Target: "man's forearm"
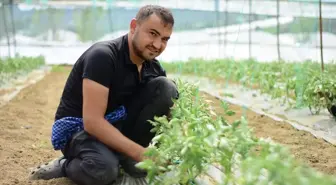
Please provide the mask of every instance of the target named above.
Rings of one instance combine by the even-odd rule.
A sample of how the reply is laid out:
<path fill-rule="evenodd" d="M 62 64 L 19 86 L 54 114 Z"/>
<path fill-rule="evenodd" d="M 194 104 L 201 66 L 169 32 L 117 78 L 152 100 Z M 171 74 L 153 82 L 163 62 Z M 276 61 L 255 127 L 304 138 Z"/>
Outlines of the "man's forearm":
<path fill-rule="evenodd" d="M 93 125 L 91 126 L 86 126 L 85 130 L 106 145 L 115 150 L 128 156 L 137 161 L 142 161 L 145 148 L 138 144 L 134 142 L 125 136 L 116 128 L 110 124 L 107 120 L 103 119 L 100 119 L 95 121 L 95 123 L 91 124 L 85 124 L 88 125 Z"/>

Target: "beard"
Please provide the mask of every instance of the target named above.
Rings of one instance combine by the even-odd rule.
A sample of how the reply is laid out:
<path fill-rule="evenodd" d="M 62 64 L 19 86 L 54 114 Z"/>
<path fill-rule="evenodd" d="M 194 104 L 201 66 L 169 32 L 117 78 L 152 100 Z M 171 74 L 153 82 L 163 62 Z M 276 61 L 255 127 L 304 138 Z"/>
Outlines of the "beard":
<path fill-rule="evenodd" d="M 137 43 L 133 38 L 132 43 L 132 47 L 135 54 L 137 56 L 143 60 L 147 60 L 148 59 L 144 56 L 139 47 L 137 44 Z"/>

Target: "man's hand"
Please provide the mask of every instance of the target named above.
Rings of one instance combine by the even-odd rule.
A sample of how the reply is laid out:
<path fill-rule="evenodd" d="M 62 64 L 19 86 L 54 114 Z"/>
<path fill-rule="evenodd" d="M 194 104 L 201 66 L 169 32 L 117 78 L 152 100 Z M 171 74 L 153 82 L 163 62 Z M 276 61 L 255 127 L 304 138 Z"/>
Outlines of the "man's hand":
<path fill-rule="evenodd" d="M 109 147 L 132 158 L 133 159 L 138 162 L 143 161 L 144 157 L 145 148 L 124 136 L 121 132 L 108 122 L 104 117 L 106 111 L 108 100 L 109 92 L 108 88 L 94 81 L 85 78 L 83 81 L 83 111 L 84 129 L 90 134 L 95 137 L 103 143 Z"/>

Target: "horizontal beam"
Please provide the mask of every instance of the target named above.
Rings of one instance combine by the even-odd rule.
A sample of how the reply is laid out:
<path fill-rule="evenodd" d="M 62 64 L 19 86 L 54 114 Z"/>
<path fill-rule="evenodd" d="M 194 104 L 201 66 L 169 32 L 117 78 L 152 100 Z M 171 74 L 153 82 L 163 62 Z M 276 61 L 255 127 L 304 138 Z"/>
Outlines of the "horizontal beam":
<path fill-rule="evenodd" d="M 40 4 L 40 6 L 48 5 L 49 6 L 53 6 L 61 8 L 66 8 L 70 6 L 93 6 L 93 5 L 107 8 L 110 6 L 114 7 L 137 8 L 144 5 L 149 4 L 155 4 L 162 5 L 169 8 L 174 9 L 202 10 L 207 11 L 215 11 L 215 1 L 195 0 L 150 0 L 135 2 L 137 1 L 128 1 L 120 2 L 113 1 L 113 3 L 108 5 L 106 1 L 96 1 L 94 5 L 92 1 L 49 1 L 45 4 Z M 318 1 L 314 2 L 302 2 L 304 1 L 296 2 L 288 2 L 280 1 L 280 11 L 278 15 L 288 17 L 302 17 L 319 18 L 319 10 Z M 220 1 L 219 6 L 219 11 L 223 12 L 227 10 L 228 12 L 232 13 L 236 13 L 249 14 L 248 4 L 248 0 L 229 0 L 227 5 L 224 1 Z M 254 14 L 276 16 L 277 12 L 276 7 L 276 0 L 270 1 L 258 1 L 252 0 L 252 4 L 251 11 Z M 336 4 L 328 3 L 323 3 L 322 7 L 323 11 L 322 15 L 324 19 L 325 18 L 336 18 Z M 37 4 L 29 5 L 21 3 L 20 7 L 24 8 L 33 7 L 37 7 Z"/>

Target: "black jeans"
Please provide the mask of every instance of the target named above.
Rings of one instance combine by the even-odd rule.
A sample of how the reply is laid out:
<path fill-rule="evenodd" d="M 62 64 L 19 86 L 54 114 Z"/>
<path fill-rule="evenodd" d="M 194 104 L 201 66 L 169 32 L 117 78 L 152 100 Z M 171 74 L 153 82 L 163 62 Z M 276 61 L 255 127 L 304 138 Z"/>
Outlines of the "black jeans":
<path fill-rule="evenodd" d="M 63 152 L 66 159 L 67 159 L 63 166 L 63 170 L 66 176 L 78 185 L 106 185 L 112 183 L 117 177 L 119 173 L 119 164 L 125 169 L 129 169 L 128 173 L 132 173 L 132 166 L 122 166 L 125 165 L 133 165 L 134 170 L 134 163 L 122 162 L 126 157 L 108 147 L 83 130 L 82 132 L 75 134 Z M 119 121 L 115 125 L 124 135 L 142 146 L 147 147 L 151 140 L 156 134 L 149 131 L 154 127 L 146 120 L 153 120 L 154 116 L 169 115 L 170 109 L 173 105 L 173 98 L 178 99 L 178 92 L 174 83 L 165 77 L 157 77 L 146 84 L 134 97 L 129 105 L 125 105 L 127 110 L 127 119 L 123 121 Z"/>

